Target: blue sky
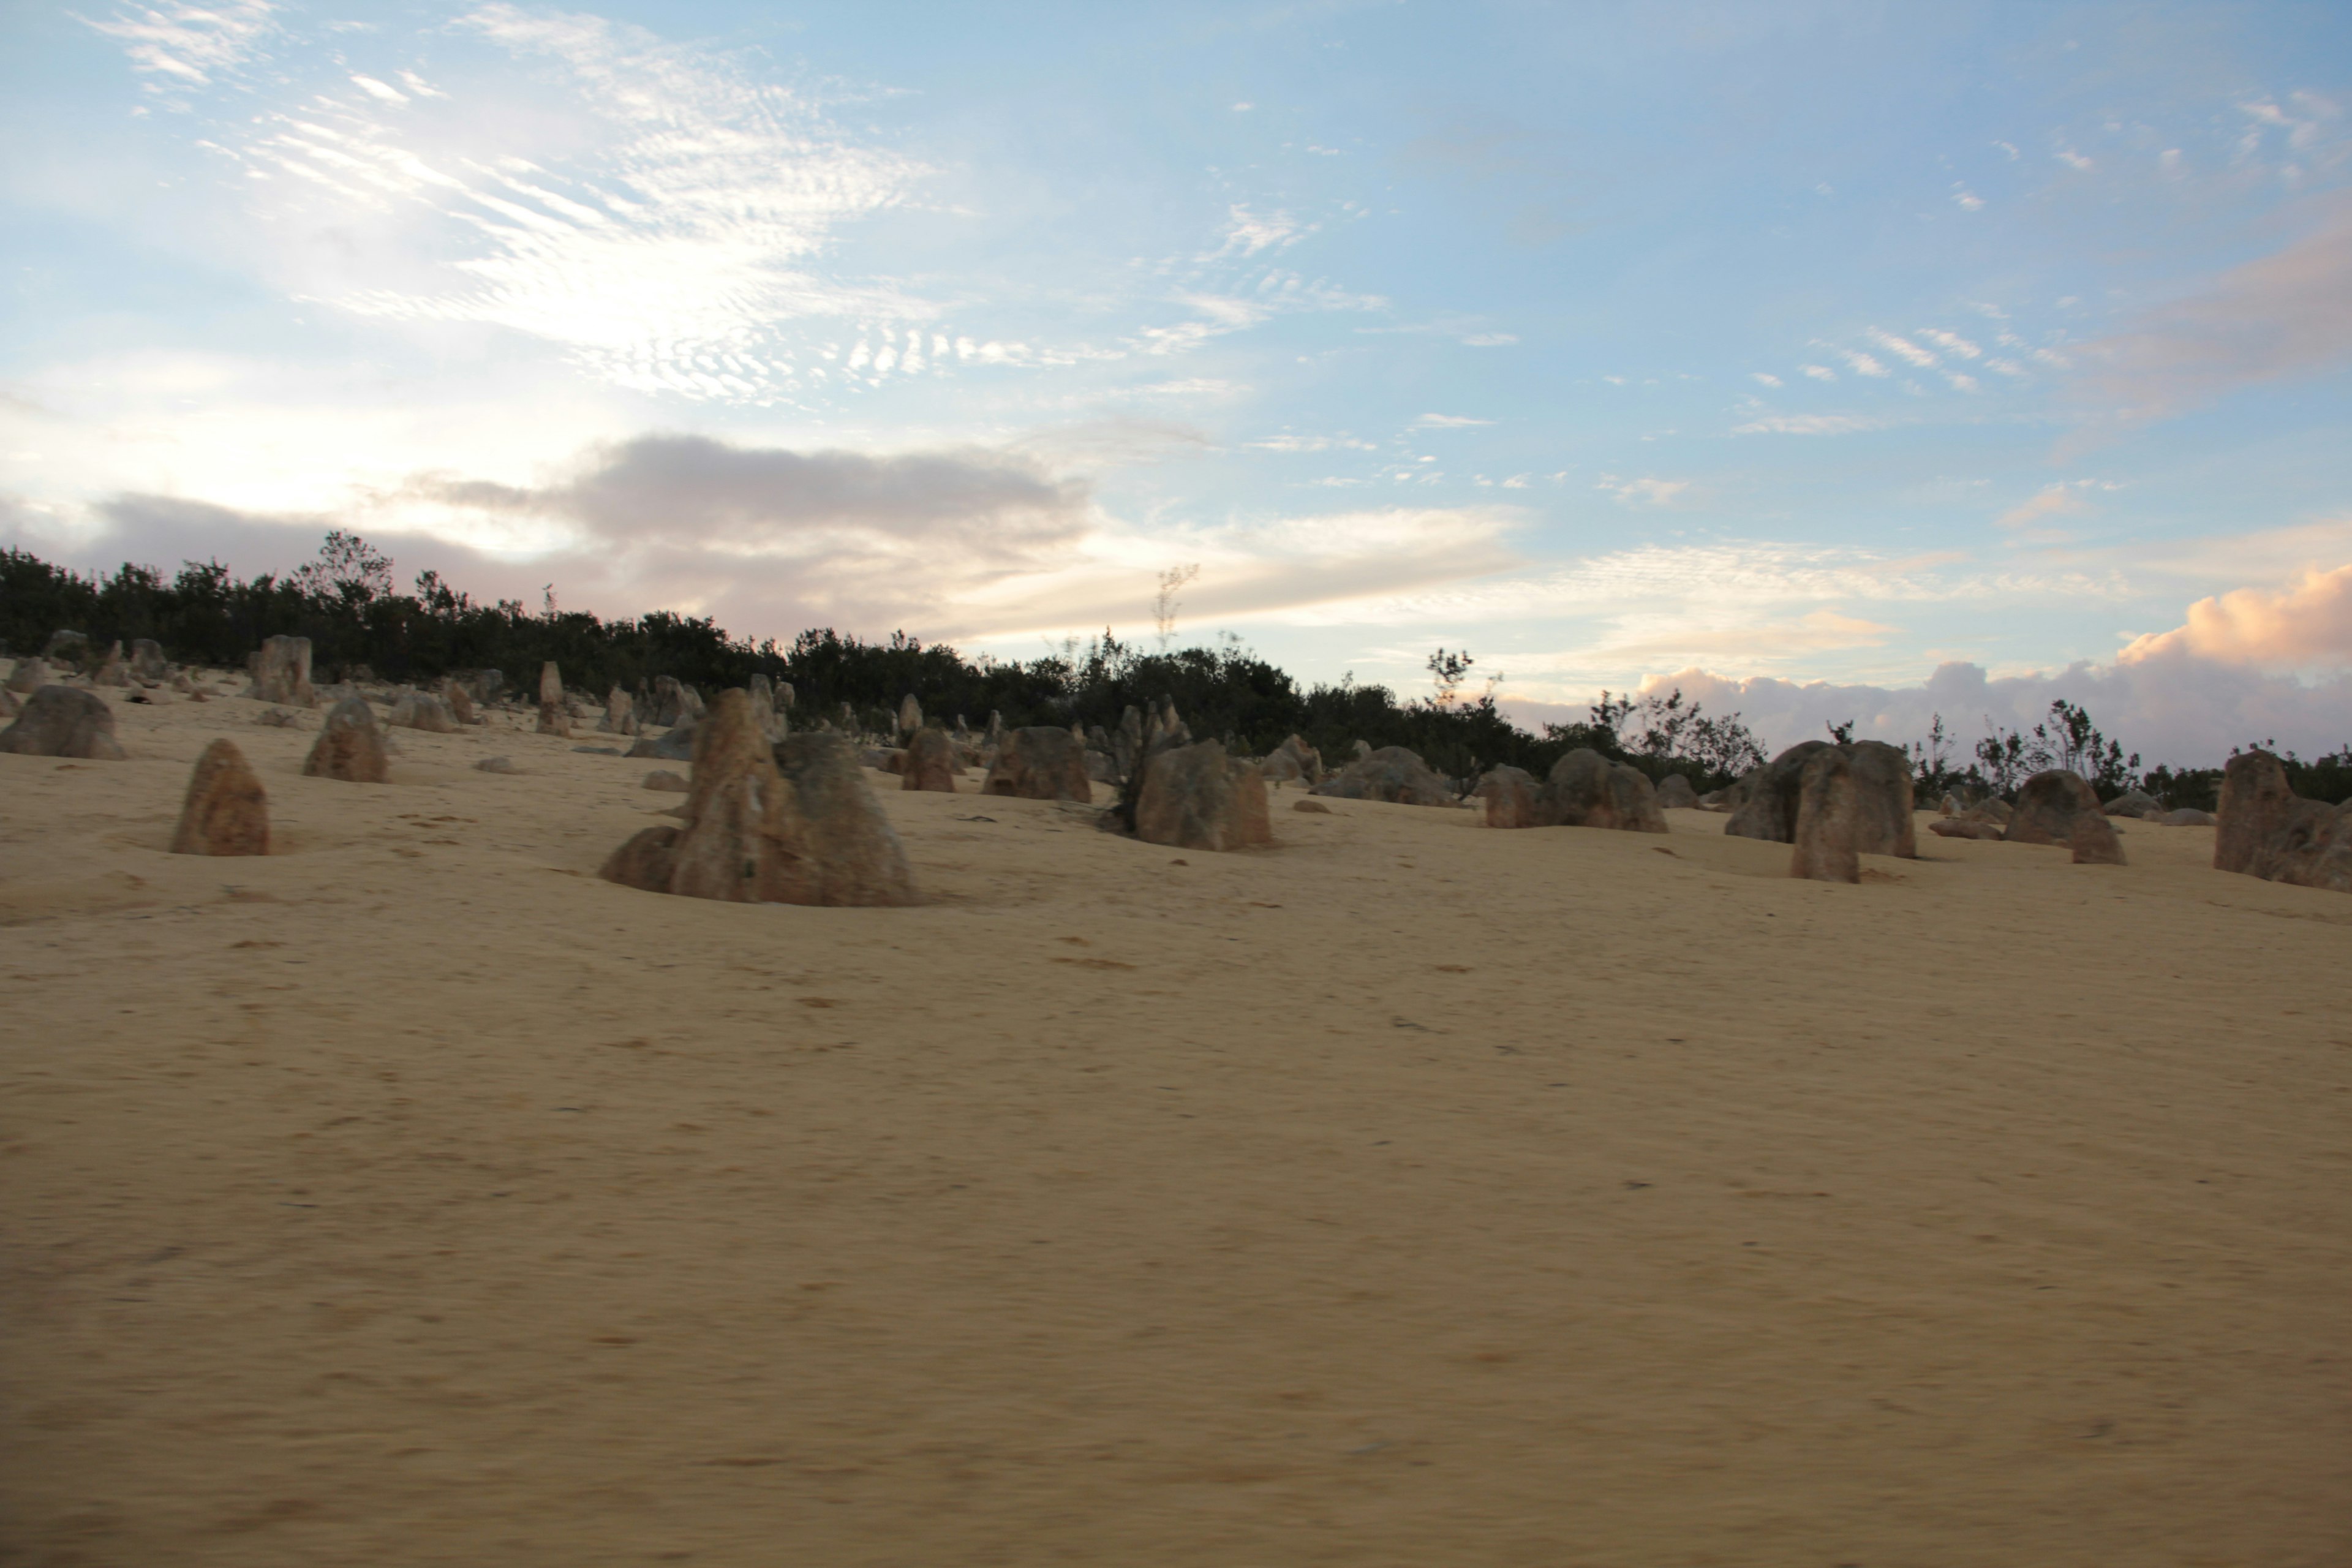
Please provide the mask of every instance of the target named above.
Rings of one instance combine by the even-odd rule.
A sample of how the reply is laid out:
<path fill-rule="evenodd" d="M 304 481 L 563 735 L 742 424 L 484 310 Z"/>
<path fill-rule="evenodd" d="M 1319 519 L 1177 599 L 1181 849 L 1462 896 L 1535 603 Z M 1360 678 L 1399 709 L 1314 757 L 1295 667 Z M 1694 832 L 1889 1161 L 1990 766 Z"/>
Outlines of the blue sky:
<path fill-rule="evenodd" d="M 2314 750 L 2352 736 L 2352 463 L 2343 436 L 2352 360 L 2352 24 L 2334 6 L 1869 5 L 955 6 L 205 5 L 13 6 L 0 19 L 0 538 L 83 563 L 217 556 L 246 571 L 287 567 L 342 525 L 480 591 L 624 614 L 657 605 L 709 613 L 741 633 L 904 629 L 1014 658 L 1103 626 L 1149 640 L 1157 573 L 1192 564 L 1180 636 L 1230 631 L 1297 672 L 1420 688 L 1430 647 L 1468 646 L 1529 720 L 1576 710 L 1600 689 L 1678 683 L 1790 742 L 1832 718 L 1906 739 L 1938 710 L 1965 731 L 2074 695 L 2151 757 L 2271 736 Z"/>

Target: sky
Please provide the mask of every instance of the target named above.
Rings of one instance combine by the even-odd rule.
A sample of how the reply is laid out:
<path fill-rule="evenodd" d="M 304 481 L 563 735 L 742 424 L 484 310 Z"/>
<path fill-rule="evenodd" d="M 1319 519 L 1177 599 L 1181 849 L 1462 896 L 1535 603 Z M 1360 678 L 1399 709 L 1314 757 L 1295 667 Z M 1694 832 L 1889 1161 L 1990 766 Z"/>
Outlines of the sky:
<path fill-rule="evenodd" d="M 1151 647 L 1160 574 L 1198 568 L 1177 594 L 1180 645 L 1234 638 L 1307 680 L 1358 679 L 1425 696 L 1432 649 L 1459 648 L 1523 722 L 1576 718 L 1601 691 L 1682 689 L 1784 746 L 1839 721 L 1891 741 L 2026 721 L 2065 696 L 2148 761 L 2206 762 L 2249 740 L 2326 752 L 2352 736 L 2352 13 L 2341 5 L 1190 3 L 1175 6 L 665 4 L 11 3 L 0 25 L 0 542 L 86 568 L 218 558 L 242 574 L 291 568 L 337 527 L 486 597 L 619 616 L 667 607 L 760 639 L 822 625 L 1021 658 L 1103 630 Z"/>

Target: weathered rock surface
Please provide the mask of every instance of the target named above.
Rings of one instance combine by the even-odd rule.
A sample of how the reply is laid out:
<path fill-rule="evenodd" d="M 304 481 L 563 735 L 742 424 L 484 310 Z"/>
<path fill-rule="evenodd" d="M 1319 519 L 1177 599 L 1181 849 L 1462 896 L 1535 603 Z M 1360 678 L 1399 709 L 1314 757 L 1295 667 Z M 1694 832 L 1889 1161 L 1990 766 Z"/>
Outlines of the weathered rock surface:
<path fill-rule="evenodd" d="M 303 775 L 349 782 L 380 784 L 387 782 L 389 756 L 384 737 L 376 721 L 373 709 L 364 698 L 353 696 L 340 700 L 328 713 L 320 734 L 303 765 Z"/>
<path fill-rule="evenodd" d="M 1537 826 L 1535 812 L 1539 784 L 1531 773 L 1516 766 L 1503 764 L 1483 774 L 1475 793 L 1484 803 L 1484 823 L 1489 828 L 1524 828 Z"/>
<path fill-rule="evenodd" d="M 25 700 L 21 712 L 5 731 L 0 731 L 0 752 L 95 760 L 123 760 L 125 753 L 116 738 L 114 715 L 105 700 L 89 690 L 50 683 L 37 689 Z"/>
<path fill-rule="evenodd" d="M 2136 788 L 2126 791 L 2104 804 L 2100 809 L 2105 816 L 2146 818 L 2160 816 L 2165 808 L 2155 798 Z"/>
<path fill-rule="evenodd" d="M 1537 793 L 1533 812 L 1534 826 L 1577 826 L 1658 833 L 1669 831 L 1648 777 L 1626 763 L 1612 762 L 1589 748 L 1577 748 L 1559 758 Z"/>
<path fill-rule="evenodd" d="M 201 755 L 194 769 L 169 851 L 174 854 L 222 856 L 261 856 L 268 853 L 269 833 L 266 795 L 257 777 L 234 742 L 225 738 L 213 741 Z"/>
<path fill-rule="evenodd" d="M 1134 815 L 1135 835 L 1144 842 L 1208 851 L 1222 851 L 1273 842 L 1265 784 L 1254 765 L 1228 757 L 1221 742 L 1204 742 L 1159 750 L 1150 758 Z"/>
<path fill-rule="evenodd" d="M 1857 775 L 1859 769 L 1849 746 L 1824 745 L 1808 756 L 1800 774 L 1799 808 L 1791 841 L 1790 876 L 1800 879 L 1848 883 L 1860 882 L 1859 843 L 1873 830 L 1865 788 Z"/>
<path fill-rule="evenodd" d="M 905 849 L 845 738 L 826 733 L 793 734 L 776 746 L 773 753 L 795 795 L 809 853 L 816 868 L 816 895 L 807 901 L 832 906 L 900 906 L 919 901 Z"/>
<path fill-rule="evenodd" d="M 816 903 L 817 877 L 806 851 L 805 830 L 796 803 L 741 690 L 724 692 L 698 730 L 693 776 L 680 816 L 685 826 L 647 827 L 625 842 L 599 870 L 604 879 L 647 891 L 738 902 Z"/>
<path fill-rule="evenodd" d="M 465 684 L 454 679 L 444 679 L 440 693 L 441 699 L 458 724 L 466 727 L 478 723 L 478 715 L 473 699 Z"/>
<path fill-rule="evenodd" d="M 641 731 L 625 754 L 628 758 L 690 762 L 694 755 L 696 724 L 688 721 L 656 735 Z"/>
<path fill-rule="evenodd" d="M 1855 800 L 1856 852 L 1910 858 L 1916 856 L 1912 773 L 1908 757 L 1899 748 L 1866 740 L 1835 747 L 1846 755 Z M 1803 769 L 1832 742 L 1807 741 L 1791 747 L 1742 778 L 1728 796 L 1733 807 L 1725 834 L 1772 842 L 1793 842 L 1801 797 Z"/>
<path fill-rule="evenodd" d="M 1296 733 L 1290 735 L 1265 758 L 1260 768 L 1262 775 L 1270 782 L 1300 781 L 1310 786 L 1321 781 L 1324 771 L 1319 752 Z"/>
<path fill-rule="evenodd" d="M 98 662 L 98 653 L 87 635 L 78 630 L 61 629 L 54 631 L 45 645 L 41 658 L 53 668 L 86 675 L 95 668 Z"/>
<path fill-rule="evenodd" d="M 1334 815 L 1328 805 L 1318 800 L 1306 798 L 1295 802 L 1292 808 L 1295 812 L 1322 815 Z"/>
<path fill-rule="evenodd" d="M 160 683 L 169 679 L 172 670 L 160 644 L 151 638 L 137 638 L 132 641 L 130 666 L 131 674 L 141 681 Z"/>
<path fill-rule="evenodd" d="M 1312 794 L 1335 798 L 1371 800 L 1437 807 L 1453 804 L 1454 793 L 1448 782 L 1430 769 L 1415 752 L 1400 745 L 1365 751 L 1357 760 L 1312 788 Z"/>
<path fill-rule="evenodd" d="M 129 662 L 121 644 L 118 639 L 100 659 L 92 681 L 96 686 L 120 688 L 131 685 Z"/>
<path fill-rule="evenodd" d="M 312 647 L 307 637 L 272 636 L 251 658 L 251 685 L 246 695 L 255 700 L 307 708 L 315 707 L 318 697 L 312 683 Z"/>
<path fill-rule="evenodd" d="M 2101 816 L 2097 795 L 2088 782 L 2069 770 L 2053 769 L 2032 775 L 2020 788 L 2017 801 L 2004 836 L 2007 842 L 2064 846 L 2072 843 L 2075 817 L 2082 815 Z"/>
<path fill-rule="evenodd" d="M 519 774 L 521 771 L 509 758 L 503 756 L 493 756 L 479 761 L 475 764 L 476 770 L 499 774 Z"/>
<path fill-rule="evenodd" d="M 982 786 L 982 794 L 1036 799 L 1065 799 L 1085 803 L 1092 800 L 1092 784 L 1087 771 L 1083 744 L 1066 729 L 1047 726 L 1024 728 L 1004 735 Z"/>
<path fill-rule="evenodd" d="M 655 770 L 646 773 L 641 786 L 649 791 L 677 793 L 687 793 L 690 787 L 688 779 L 684 775 L 667 770 Z"/>
<path fill-rule="evenodd" d="M 54 678 L 51 668 L 46 660 L 37 657 L 17 660 L 5 684 L 8 691 L 21 695 L 28 694 L 49 683 Z"/>
<path fill-rule="evenodd" d="M 21 710 L 22 703 L 15 693 L 6 689 L 4 686 L 0 686 L 0 718 L 14 719 Z"/>
<path fill-rule="evenodd" d="M 2215 826 L 2219 819 L 2213 815 L 2197 808 L 2179 808 L 2166 813 L 2155 819 L 2158 825 L 2168 826 Z"/>
<path fill-rule="evenodd" d="M 2001 838 L 2003 830 L 2000 824 L 1964 816 L 1938 818 L 1928 825 L 1931 832 L 1941 837 L 1992 841 L 1998 841 Z"/>
<path fill-rule="evenodd" d="M 2260 750 L 2231 757 L 2225 767 L 2220 799 L 2214 867 L 2293 885 L 2352 893 L 2352 801 L 2335 805 L 2294 795 L 2279 758 Z"/>
<path fill-rule="evenodd" d="M 2126 864 L 2125 852 L 2116 829 L 2104 814 L 2078 813 L 2074 819 L 2069 838 L 2073 864 L 2119 865 Z"/>
<path fill-rule="evenodd" d="M 391 726 L 414 729 L 436 733 L 455 733 L 459 728 L 457 718 L 439 697 L 425 692 L 404 691 L 394 701 L 386 722 Z"/>
<path fill-rule="evenodd" d="M 597 724 L 598 731 L 621 735 L 635 735 L 639 731 L 634 696 L 616 683 L 609 690 L 604 712 Z"/>
<path fill-rule="evenodd" d="M 910 736 L 923 729 L 923 710 L 912 692 L 908 692 L 903 698 L 897 713 L 897 731 L 903 736 Z"/>
<path fill-rule="evenodd" d="M 568 708 L 557 662 L 550 660 L 543 663 L 539 687 L 539 700 L 536 732 L 569 738 L 571 732 Z"/>
<path fill-rule="evenodd" d="M 935 727 L 917 730 L 903 752 L 901 789 L 956 794 L 959 760 L 953 740 L 943 731 Z"/>
<path fill-rule="evenodd" d="M 1699 804 L 1697 793 L 1685 774 L 1670 773 L 1656 786 L 1657 804 L 1661 809 L 1696 809 Z"/>

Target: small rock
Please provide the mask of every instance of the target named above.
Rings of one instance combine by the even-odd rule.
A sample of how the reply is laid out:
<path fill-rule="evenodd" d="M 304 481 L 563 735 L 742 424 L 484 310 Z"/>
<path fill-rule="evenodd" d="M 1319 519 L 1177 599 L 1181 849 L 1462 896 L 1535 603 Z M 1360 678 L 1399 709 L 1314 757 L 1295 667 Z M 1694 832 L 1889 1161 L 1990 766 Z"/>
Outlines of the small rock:
<path fill-rule="evenodd" d="M 690 787 L 688 780 L 681 774 L 667 770 L 656 770 L 646 773 L 641 786 L 647 790 L 677 793 L 687 793 Z"/>
<path fill-rule="evenodd" d="M 312 683 L 312 649 L 310 638 L 288 636 L 273 636 L 250 658 L 252 682 L 247 695 L 254 700 L 304 708 L 315 707 L 318 697 Z"/>
<path fill-rule="evenodd" d="M 2155 819 L 2159 826 L 2215 826 L 2219 821 L 2214 815 L 2196 808 L 2179 808 L 2166 813 Z"/>
<path fill-rule="evenodd" d="M 389 756 L 383 734 L 366 699 L 354 696 L 340 700 L 329 712 L 320 736 L 303 764 L 303 775 L 347 782 L 378 784 L 387 783 Z"/>
<path fill-rule="evenodd" d="M 919 729 L 911 737 L 902 757 L 902 790 L 957 793 L 956 777 L 960 763 L 953 742 L 944 730 L 933 727 Z"/>
<path fill-rule="evenodd" d="M 520 772 L 512 760 L 505 756 L 493 756 L 478 761 L 474 768 L 486 773 L 502 774 L 515 774 Z"/>
<path fill-rule="evenodd" d="M 1312 814 L 1333 815 L 1331 808 L 1321 801 L 1309 798 L 1297 801 L 1292 809 L 1297 812 Z"/>
<path fill-rule="evenodd" d="M 1685 775 L 1669 773 L 1656 786 L 1657 804 L 1661 809 L 1696 809 L 1699 804 L 1698 795 Z"/>

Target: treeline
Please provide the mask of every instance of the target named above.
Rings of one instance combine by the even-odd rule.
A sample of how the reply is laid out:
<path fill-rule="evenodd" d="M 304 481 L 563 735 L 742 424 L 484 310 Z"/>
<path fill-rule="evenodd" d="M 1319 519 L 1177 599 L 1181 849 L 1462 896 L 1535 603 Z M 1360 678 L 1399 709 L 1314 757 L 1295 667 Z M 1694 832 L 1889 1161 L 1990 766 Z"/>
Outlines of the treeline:
<path fill-rule="evenodd" d="M 81 631 L 100 647 L 150 637 L 175 662 L 237 670 L 268 636 L 308 637 L 320 678 L 424 683 L 455 673 L 498 668 L 514 689 L 532 689 L 541 663 L 556 661 L 568 686 L 595 695 L 614 685 L 635 691 L 664 674 L 708 691 L 745 685 L 754 673 L 793 685 L 801 719 L 835 718 L 845 703 L 860 726 L 883 731 L 907 692 L 941 720 L 1113 727 L 1126 709 L 1171 698 L 1193 732 L 1260 755 L 1297 732 L 1335 766 L 1350 759 L 1356 742 L 1409 747 L 1442 773 L 1465 783 L 1486 769 L 1509 763 L 1541 776 L 1565 751 L 1583 745 L 1637 766 L 1654 780 L 1681 773 L 1701 792 L 1729 784 L 1766 756 L 1738 714 L 1709 716 L 1677 692 L 1635 699 L 1604 695 L 1584 721 L 1532 733 L 1512 723 L 1486 694 L 1462 694 L 1474 658 L 1441 648 L 1428 660 L 1435 695 L 1413 700 L 1350 679 L 1306 686 L 1236 643 L 1150 653 L 1105 634 L 1032 660 L 967 659 L 956 648 L 897 633 L 873 643 L 827 628 L 803 631 L 789 644 L 734 638 L 711 619 L 658 612 L 618 620 L 504 599 L 485 605 L 426 572 L 399 592 L 390 561 L 355 536 L 331 532 L 314 561 L 291 574 L 237 580 L 218 562 L 185 563 L 175 575 L 127 563 L 110 576 L 75 573 L 15 549 L 0 551 L 0 653 L 37 654 L 58 629 Z M 2103 799 L 2139 787 L 2170 806 L 2214 807 L 2221 769 L 2142 769 L 2078 707 L 2061 701 L 2032 730 L 1994 727 L 1966 753 L 1937 719 L 1928 737 L 1909 747 L 1923 805 L 1952 792 L 1967 799 L 2011 795 L 2026 776 L 2045 767 L 2067 767 L 2092 780 Z M 2288 779 L 2300 795 L 2333 802 L 2352 798 L 2352 747 L 2308 762 L 2286 752 Z"/>

